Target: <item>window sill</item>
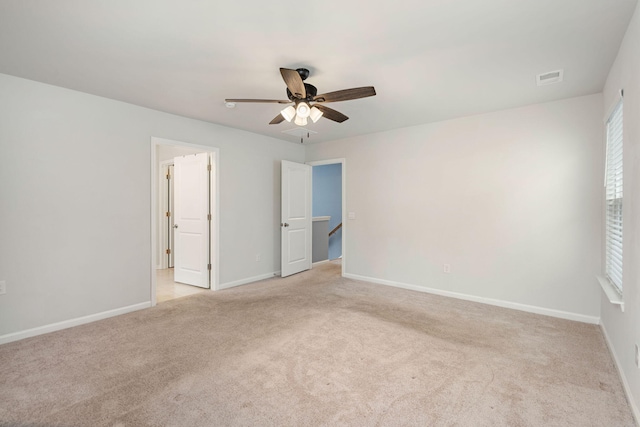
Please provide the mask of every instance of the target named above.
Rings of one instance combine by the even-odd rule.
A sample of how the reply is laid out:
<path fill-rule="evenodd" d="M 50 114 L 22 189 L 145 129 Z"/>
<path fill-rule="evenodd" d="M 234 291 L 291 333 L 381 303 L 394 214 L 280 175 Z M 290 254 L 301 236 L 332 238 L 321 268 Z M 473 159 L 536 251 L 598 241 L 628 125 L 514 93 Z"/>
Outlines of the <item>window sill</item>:
<path fill-rule="evenodd" d="M 601 276 L 596 276 L 600 284 L 610 303 L 615 305 L 619 305 L 622 311 L 624 312 L 624 302 L 622 296 L 614 285 L 610 283 L 608 279 Z"/>

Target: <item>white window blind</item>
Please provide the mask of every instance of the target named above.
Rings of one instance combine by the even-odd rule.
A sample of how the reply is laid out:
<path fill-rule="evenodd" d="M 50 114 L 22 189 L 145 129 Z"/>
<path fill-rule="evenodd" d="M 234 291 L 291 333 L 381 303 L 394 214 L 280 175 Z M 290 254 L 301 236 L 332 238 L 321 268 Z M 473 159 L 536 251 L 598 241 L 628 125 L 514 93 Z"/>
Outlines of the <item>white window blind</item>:
<path fill-rule="evenodd" d="M 622 293 L 623 263 L 623 103 L 622 98 L 614 109 L 607 122 L 606 180 L 606 275 L 609 280 Z"/>

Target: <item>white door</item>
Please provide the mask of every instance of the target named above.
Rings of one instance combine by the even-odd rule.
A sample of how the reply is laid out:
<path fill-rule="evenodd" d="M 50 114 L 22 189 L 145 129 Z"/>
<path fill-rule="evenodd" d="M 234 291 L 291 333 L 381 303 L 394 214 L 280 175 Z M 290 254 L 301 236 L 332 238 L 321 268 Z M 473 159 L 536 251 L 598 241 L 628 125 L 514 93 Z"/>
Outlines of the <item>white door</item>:
<path fill-rule="evenodd" d="M 282 160 L 281 198 L 282 202 L 281 217 L 281 276 L 285 277 L 311 268 L 311 232 L 312 228 L 311 205 L 311 188 L 312 166 L 291 162 Z"/>
<path fill-rule="evenodd" d="M 209 268 L 210 263 L 209 252 L 209 217 L 210 204 L 209 195 L 209 153 L 201 153 L 194 155 L 188 155 L 174 158 L 174 281 L 205 288 L 209 288 L 210 279 Z"/>
<path fill-rule="evenodd" d="M 168 255 L 168 268 L 174 268 L 174 224 L 175 226 L 174 218 L 175 220 L 174 211 L 174 185 L 173 181 L 174 173 L 174 166 L 169 164 L 168 169 L 168 177 L 169 175 L 168 183 L 168 209 L 169 215 L 167 216 L 168 222 L 168 245 L 167 245 L 169 254 Z"/>

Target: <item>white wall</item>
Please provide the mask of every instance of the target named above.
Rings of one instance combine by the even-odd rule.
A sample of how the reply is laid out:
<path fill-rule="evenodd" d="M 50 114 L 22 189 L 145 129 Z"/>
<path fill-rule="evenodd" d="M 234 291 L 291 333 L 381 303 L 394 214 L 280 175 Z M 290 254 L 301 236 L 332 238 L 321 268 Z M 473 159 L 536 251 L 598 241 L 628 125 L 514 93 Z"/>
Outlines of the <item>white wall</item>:
<path fill-rule="evenodd" d="M 173 145 L 158 145 L 157 150 L 157 155 L 158 165 L 164 161 L 173 160 L 175 157 L 201 153 L 204 150 L 197 148 L 192 148 L 187 146 Z"/>
<path fill-rule="evenodd" d="M 600 310 L 600 293 L 595 277 L 600 270 L 602 163 L 602 95 L 588 96 L 313 145 L 307 147 L 306 161 L 343 157 L 347 158 L 346 195 L 347 212 L 356 212 L 356 220 L 346 220 L 346 275 L 385 283 L 420 289 L 596 323 Z M 443 274 L 443 263 L 451 264 L 451 274 Z"/>
<path fill-rule="evenodd" d="M 4 335 L 150 301 L 151 136 L 220 148 L 220 281 L 222 285 L 279 271 L 279 212 L 280 160 L 304 161 L 304 146 L 168 114 L 78 92 L 4 75 L 0 75 L 0 257 L 0 280 L 7 280 L 7 294 L 0 296 L 0 341 Z M 262 253 L 262 262 L 254 261 L 257 252 Z"/>
<path fill-rule="evenodd" d="M 617 99 L 620 89 L 624 89 L 624 127 L 623 131 L 624 173 L 624 200 L 623 223 L 624 227 L 623 258 L 623 296 L 625 307 L 623 312 L 617 307 L 610 304 L 606 296 L 602 294 L 602 325 L 621 373 L 637 419 L 640 419 L 640 371 L 634 364 L 634 345 L 640 342 L 640 269 L 638 263 L 640 256 L 640 99 L 640 8 L 637 7 L 630 23 L 616 60 L 609 74 L 603 93 L 604 97 L 603 103 L 605 112 Z"/>

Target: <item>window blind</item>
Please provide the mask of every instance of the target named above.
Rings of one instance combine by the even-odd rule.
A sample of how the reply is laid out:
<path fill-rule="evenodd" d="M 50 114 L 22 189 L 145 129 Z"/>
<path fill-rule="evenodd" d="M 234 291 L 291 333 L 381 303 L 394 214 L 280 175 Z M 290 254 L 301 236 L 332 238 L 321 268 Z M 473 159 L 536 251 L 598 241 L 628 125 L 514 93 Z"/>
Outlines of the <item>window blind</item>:
<path fill-rule="evenodd" d="M 614 109 L 607 122 L 606 174 L 606 276 L 617 289 L 622 293 L 623 263 L 623 103 L 622 98 Z"/>

